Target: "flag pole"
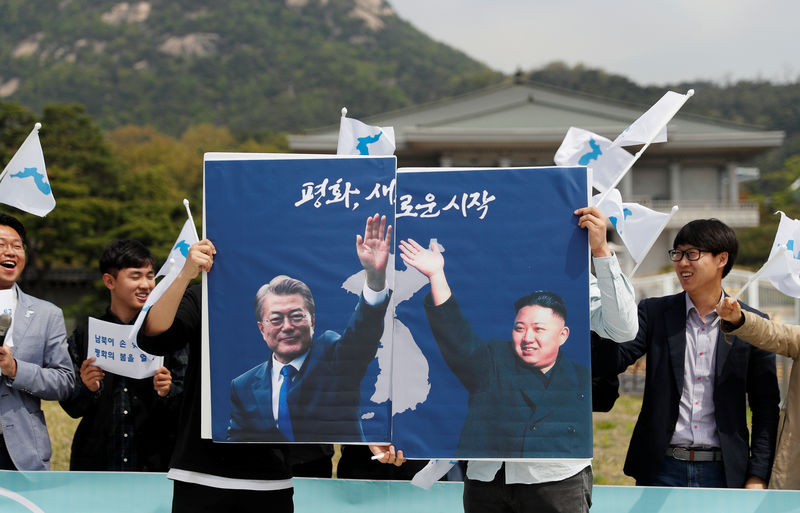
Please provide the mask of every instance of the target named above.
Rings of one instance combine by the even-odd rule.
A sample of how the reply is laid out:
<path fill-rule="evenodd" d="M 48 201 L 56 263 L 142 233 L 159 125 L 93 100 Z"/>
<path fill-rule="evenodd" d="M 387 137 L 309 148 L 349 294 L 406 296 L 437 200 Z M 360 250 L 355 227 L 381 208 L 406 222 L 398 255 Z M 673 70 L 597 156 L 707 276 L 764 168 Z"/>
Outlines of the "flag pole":
<path fill-rule="evenodd" d="M 341 117 L 343 118 L 347 116 L 348 111 L 346 107 L 342 107 L 341 112 Z"/>
<path fill-rule="evenodd" d="M 38 131 L 40 130 L 42 126 L 40 122 L 36 122 L 33 129 L 26 138 L 20 146 L 21 149 L 24 146 L 26 141 L 35 133 L 38 135 Z M 5 168 L 0 175 L 0 181 L 3 180 L 10 170 L 7 164 Z M 12 158 L 13 161 L 13 155 Z"/>
<path fill-rule="evenodd" d="M 739 299 L 747 288 L 754 282 L 759 279 L 765 270 L 776 260 L 784 255 L 787 250 L 785 247 L 781 247 L 758 271 L 751 276 L 748 280 L 732 298 L 735 302 Z M 712 328 L 719 321 L 720 317 L 718 316 L 712 323 Z"/>
<path fill-rule="evenodd" d="M 629 171 L 632 167 L 634 163 L 638 160 L 642 153 L 648 148 L 651 143 L 649 141 L 640 151 L 635 154 L 633 159 L 629 163 L 626 167 L 617 177 L 608 189 L 602 193 L 595 206 L 599 206 L 606 198 L 610 191 L 616 187 L 622 179 Z"/>
<path fill-rule="evenodd" d="M 189 221 L 190 221 L 194 231 L 195 236 L 197 240 L 201 240 L 200 239 L 198 235 L 195 223 L 189 206 L 189 202 L 188 199 L 184 198 L 183 200 L 183 204 L 185 207 Z"/>
<path fill-rule="evenodd" d="M 647 255 L 654 245 L 658 238 L 667 226 L 669 222 L 679 209 L 678 205 L 674 205 L 671 210 L 666 220 L 661 229 L 655 235 L 650 242 L 647 248 L 642 257 L 641 261 L 637 262 L 633 270 L 629 273 L 628 278 L 631 279 L 638 269 L 641 263 Z"/>

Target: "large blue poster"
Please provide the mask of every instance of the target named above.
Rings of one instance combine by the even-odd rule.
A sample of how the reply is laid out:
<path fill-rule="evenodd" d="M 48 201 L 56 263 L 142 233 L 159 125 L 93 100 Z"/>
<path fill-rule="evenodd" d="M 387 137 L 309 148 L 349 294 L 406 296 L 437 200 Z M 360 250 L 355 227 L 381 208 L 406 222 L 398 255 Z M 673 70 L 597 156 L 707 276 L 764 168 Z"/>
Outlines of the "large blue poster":
<path fill-rule="evenodd" d="M 207 278 L 212 439 L 221 442 L 266 442 L 393 443 L 410 458 L 484 458 L 587 457 L 591 455 L 591 408 L 587 238 L 572 211 L 588 203 L 586 168 L 436 169 L 400 169 L 396 174 L 394 157 L 321 157 L 286 155 L 209 154 L 205 164 L 205 234 L 218 248 L 214 266 Z M 383 242 L 388 291 L 373 295 L 380 287 L 365 286 L 375 271 L 357 248 L 369 242 Z"/>
<path fill-rule="evenodd" d="M 379 311 L 358 300 L 364 285 L 364 272 L 356 249 L 357 235 L 364 237 L 366 219 L 376 213 L 387 218 L 386 225 L 393 225 L 393 188 L 396 165 L 394 157 L 370 158 L 300 158 L 290 155 L 208 154 L 205 163 L 205 234 L 216 245 L 217 253 L 212 271 L 208 275 L 208 302 L 212 438 L 217 441 L 244 442 L 285 441 L 344 442 L 384 442 L 390 439 L 390 403 L 373 399 L 377 377 L 376 354 L 380 348 L 385 308 Z M 273 382 L 272 367 L 282 354 L 305 358 L 289 377 L 276 373 L 278 384 Z M 383 422 L 371 424 L 372 431 L 364 433 L 361 419 L 381 418 Z M 298 304 L 277 303 L 286 297 L 304 299 Z M 364 388 L 372 394 L 361 394 L 362 383 Z"/>
<path fill-rule="evenodd" d="M 408 290 L 396 307 L 393 443 L 409 457 L 473 458 L 590 457 L 592 451 L 587 238 L 572 211 L 587 204 L 586 168 L 481 169 L 400 169 L 397 181 L 396 237 L 407 265 L 398 258 L 395 288 Z M 438 306 L 433 290 L 442 273 L 446 278 L 447 301 Z M 417 346 L 424 357 L 415 359 L 403 354 L 408 346 Z M 439 260 L 433 266 L 436 276 L 428 278 L 425 258 Z"/>

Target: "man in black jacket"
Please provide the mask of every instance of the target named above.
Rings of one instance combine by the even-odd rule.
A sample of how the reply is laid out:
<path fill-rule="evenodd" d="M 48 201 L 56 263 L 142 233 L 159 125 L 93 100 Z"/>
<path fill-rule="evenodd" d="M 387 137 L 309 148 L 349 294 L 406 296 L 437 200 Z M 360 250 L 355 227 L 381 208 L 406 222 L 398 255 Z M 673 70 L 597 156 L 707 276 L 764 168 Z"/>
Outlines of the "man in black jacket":
<path fill-rule="evenodd" d="M 73 439 L 69 470 L 94 471 L 136 471 L 159 472 L 166 471 L 174 444 L 177 421 L 177 410 L 181 395 L 187 357 L 185 349 L 170 354 L 152 378 L 134 379 L 104 371 L 93 364 L 95 358 L 87 358 L 88 334 L 88 322 L 84 321 L 68 339 L 69 352 L 77 378 L 71 397 L 59 403 L 71 417 L 81 419 Z M 154 286 L 154 259 L 150 251 L 137 240 L 115 240 L 104 249 L 99 264 L 103 281 L 110 293 L 110 305 L 99 319 L 119 324 L 133 324 Z"/>
<path fill-rule="evenodd" d="M 615 372 L 621 372 L 644 354 L 648 355 L 642 408 L 633 433 L 624 468 L 625 473 L 635 478 L 638 485 L 764 488 L 769 477 L 775 447 L 779 398 L 774 355 L 754 347 L 735 337 L 728 344 L 720 330 L 715 307 L 725 295 L 720 282 L 733 266 L 738 250 L 738 242 L 732 229 L 716 219 L 691 221 L 679 231 L 669 255 L 684 292 L 675 295 L 646 299 L 639 303 L 639 331 L 636 339 L 619 345 Z M 749 431 L 746 420 L 746 403 L 752 409 L 752 426 Z"/>

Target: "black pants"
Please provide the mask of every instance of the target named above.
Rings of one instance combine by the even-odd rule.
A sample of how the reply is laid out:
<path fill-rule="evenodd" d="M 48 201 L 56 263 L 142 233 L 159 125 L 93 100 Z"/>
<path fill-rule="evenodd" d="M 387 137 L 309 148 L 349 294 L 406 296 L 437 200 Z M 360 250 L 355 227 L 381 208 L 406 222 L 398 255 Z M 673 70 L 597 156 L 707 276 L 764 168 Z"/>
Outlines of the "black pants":
<path fill-rule="evenodd" d="M 504 465 L 498 472 L 494 480 L 489 482 L 467 479 L 465 480 L 463 501 L 465 513 L 519 513 L 535 511 L 539 513 L 588 513 L 591 505 L 592 482 L 593 478 L 590 465 L 575 475 L 560 481 L 531 484 L 505 484 L 505 470 Z"/>
<path fill-rule="evenodd" d="M 260 491 L 216 488 L 174 480 L 172 508 L 172 513 L 203 513 L 248 512 L 293 513 L 293 488 L 270 491 Z"/>
<path fill-rule="evenodd" d="M 17 470 L 16 466 L 15 466 L 7 449 L 4 438 L 2 434 L 0 434 L 0 470 Z"/>

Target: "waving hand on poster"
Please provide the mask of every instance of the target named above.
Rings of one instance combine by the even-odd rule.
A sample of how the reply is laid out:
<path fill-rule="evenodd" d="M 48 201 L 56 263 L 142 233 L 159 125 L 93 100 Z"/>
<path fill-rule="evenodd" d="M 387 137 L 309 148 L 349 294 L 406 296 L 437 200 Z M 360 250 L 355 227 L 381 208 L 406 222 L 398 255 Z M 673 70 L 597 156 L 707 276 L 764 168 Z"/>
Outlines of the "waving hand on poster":
<path fill-rule="evenodd" d="M 358 257 L 366 273 L 366 283 L 373 291 L 382 291 L 386 285 L 385 281 L 388 258 L 390 253 L 392 226 L 386 227 L 386 216 L 375 215 L 367 219 L 363 238 L 360 234 L 356 236 L 356 249 Z"/>

